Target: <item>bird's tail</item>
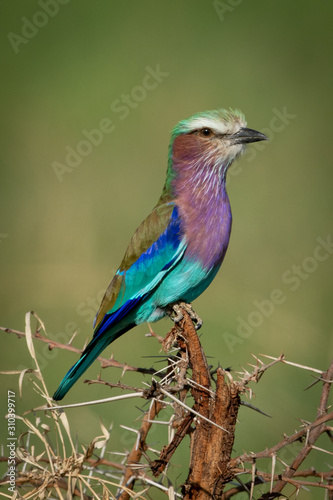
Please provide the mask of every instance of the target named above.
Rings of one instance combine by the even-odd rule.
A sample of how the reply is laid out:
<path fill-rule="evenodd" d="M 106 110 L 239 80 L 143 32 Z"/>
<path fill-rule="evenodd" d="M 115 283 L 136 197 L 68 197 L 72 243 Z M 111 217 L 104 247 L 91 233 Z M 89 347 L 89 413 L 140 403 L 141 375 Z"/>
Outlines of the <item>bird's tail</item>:
<path fill-rule="evenodd" d="M 107 339 L 107 342 L 102 342 L 102 339 L 98 339 L 99 343 L 95 337 L 88 345 L 82 354 L 80 358 L 70 369 L 64 377 L 59 386 L 57 390 L 53 395 L 53 399 L 57 401 L 63 399 L 63 398 L 69 390 L 94 361 L 107 345 L 109 343 L 109 339 Z"/>
<path fill-rule="evenodd" d="M 107 335 L 95 336 L 87 346 L 83 352 L 80 358 L 67 373 L 61 382 L 58 388 L 52 398 L 57 401 L 61 400 L 67 393 L 70 389 L 99 355 L 108 345 L 130 328 L 133 326 L 131 325 L 122 330 L 113 332 L 111 335 L 109 330 Z"/>

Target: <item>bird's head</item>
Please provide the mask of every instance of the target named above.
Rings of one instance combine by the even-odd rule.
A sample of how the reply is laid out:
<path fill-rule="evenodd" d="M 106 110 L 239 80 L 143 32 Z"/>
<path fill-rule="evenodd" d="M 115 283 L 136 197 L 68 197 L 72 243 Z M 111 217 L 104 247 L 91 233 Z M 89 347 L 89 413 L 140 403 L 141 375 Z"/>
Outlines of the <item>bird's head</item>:
<path fill-rule="evenodd" d="M 189 164 L 196 165 L 204 165 L 209 168 L 217 166 L 224 177 L 228 167 L 232 162 L 244 149 L 247 143 L 267 140 L 267 138 L 263 133 L 247 128 L 244 115 L 238 110 L 231 110 L 217 109 L 219 110 L 208 111 L 196 114 L 187 119 L 180 121 L 173 130 L 170 145 L 170 161 L 175 165 Z"/>

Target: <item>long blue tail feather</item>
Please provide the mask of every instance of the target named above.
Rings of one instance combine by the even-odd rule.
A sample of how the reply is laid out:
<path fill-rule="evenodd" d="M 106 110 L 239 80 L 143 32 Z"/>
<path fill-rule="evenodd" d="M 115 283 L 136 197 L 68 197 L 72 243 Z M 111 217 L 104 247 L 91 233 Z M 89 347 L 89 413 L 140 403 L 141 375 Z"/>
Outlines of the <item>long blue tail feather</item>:
<path fill-rule="evenodd" d="M 85 349 L 80 358 L 67 373 L 61 382 L 53 397 L 55 401 L 61 400 L 67 393 L 70 389 L 83 374 L 93 362 L 106 347 L 117 338 L 126 332 L 134 326 L 134 324 L 130 324 L 121 330 L 117 330 L 113 333 L 108 331 L 104 339 L 100 337 L 95 337 L 88 345 Z"/>

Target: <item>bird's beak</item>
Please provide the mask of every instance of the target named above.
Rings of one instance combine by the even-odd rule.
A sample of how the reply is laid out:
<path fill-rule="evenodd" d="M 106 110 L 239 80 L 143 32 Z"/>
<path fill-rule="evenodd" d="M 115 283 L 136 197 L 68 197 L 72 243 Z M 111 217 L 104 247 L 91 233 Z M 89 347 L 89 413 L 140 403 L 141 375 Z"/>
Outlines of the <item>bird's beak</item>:
<path fill-rule="evenodd" d="M 231 144 L 232 145 L 248 143 L 256 142 L 264 140 L 268 140 L 268 137 L 262 133 L 258 131 L 248 128 L 240 128 L 240 130 L 234 134 L 229 136 L 228 139 L 230 140 Z"/>

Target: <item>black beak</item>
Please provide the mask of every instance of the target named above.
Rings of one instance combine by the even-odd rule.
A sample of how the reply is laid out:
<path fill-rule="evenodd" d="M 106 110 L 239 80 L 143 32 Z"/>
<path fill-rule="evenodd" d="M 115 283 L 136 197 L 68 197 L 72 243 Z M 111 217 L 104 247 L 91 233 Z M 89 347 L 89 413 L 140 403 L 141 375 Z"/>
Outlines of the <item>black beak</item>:
<path fill-rule="evenodd" d="M 248 143 L 256 142 L 264 140 L 268 140 L 268 137 L 262 133 L 258 131 L 252 129 L 246 128 L 241 128 L 238 132 L 234 134 L 229 136 L 229 140 L 230 140 L 232 145 Z"/>

